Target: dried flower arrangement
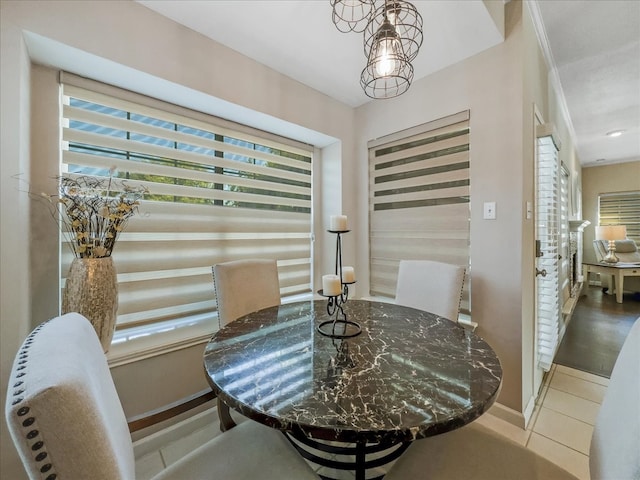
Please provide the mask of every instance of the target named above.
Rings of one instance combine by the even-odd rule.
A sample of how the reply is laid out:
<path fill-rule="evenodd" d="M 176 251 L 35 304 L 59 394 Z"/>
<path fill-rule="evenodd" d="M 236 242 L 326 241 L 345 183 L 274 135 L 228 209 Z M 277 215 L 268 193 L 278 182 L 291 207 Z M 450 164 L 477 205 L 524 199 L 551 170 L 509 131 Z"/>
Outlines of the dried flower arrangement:
<path fill-rule="evenodd" d="M 142 186 L 131 186 L 128 181 L 112 177 L 115 169 L 111 169 L 109 179 L 87 176 L 63 176 L 59 178 L 59 190 L 57 195 L 41 194 L 51 202 L 53 218 L 59 221 L 62 232 L 67 236 L 68 242 L 76 258 L 101 258 L 111 256 L 116 240 L 130 218 L 137 212 L 140 200 L 148 190 Z M 59 205 L 62 211 L 58 212 Z"/>

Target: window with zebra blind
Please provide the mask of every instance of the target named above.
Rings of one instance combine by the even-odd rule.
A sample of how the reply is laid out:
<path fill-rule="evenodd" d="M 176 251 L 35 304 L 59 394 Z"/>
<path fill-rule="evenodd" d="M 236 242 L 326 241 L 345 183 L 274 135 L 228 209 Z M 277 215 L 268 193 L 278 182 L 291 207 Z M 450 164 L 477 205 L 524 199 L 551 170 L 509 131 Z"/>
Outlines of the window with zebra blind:
<path fill-rule="evenodd" d="M 470 192 L 469 159 L 469 111 L 464 111 L 369 143 L 370 284 L 370 294 L 394 298 L 396 286 L 399 261 L 403 259 L 432 260 L 466 266 L 467 272 L 460 313 L 469 315 L 470 311 L 469 278 Z"/>
<path fill-rule="evenodd" d="M 599 225 L 603 226 L 608 225 L 626 225 L 627 238 L 633 239 L 640 248 L 640 191 L 631 191 L 627 192 L 603 193 L 599 195 L 598 200 Z"/>
<path fill-rule="evenodd" d="M 149 189 L 139 207 L 139 215 L 134 215 L 116 243 L 113 254 L 118 276 L 119 299 L 117 329 L 121 331 L 172 321 L 209 321 L 214 319 L 216 306 L 211 267 L 216 263 L 235 259 L 268 258 L 277 260 L 282 298 L 311 294 L 312 162 L 313 147 L 198 112 L 76 76 L 63 73 L 61 77 L 62 91 L 62 176 L 106 178 L 115 167 L 116 176 Z M 63 244 L 61 264 L 62 286 L 72 258 L 70 250 Z"/>

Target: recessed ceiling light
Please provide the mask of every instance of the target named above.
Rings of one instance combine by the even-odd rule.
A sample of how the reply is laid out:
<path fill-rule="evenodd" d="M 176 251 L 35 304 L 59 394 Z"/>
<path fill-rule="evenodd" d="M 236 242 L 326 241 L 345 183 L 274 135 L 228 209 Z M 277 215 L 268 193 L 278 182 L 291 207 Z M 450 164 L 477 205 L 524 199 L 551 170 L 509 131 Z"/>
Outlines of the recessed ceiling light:
<path fill-rule="evenodd" d="M 622 135 L 624 131 L 625 130 L 616 130 L 606 133 L 607 136 L 612 137 L 618 137 Z"/>

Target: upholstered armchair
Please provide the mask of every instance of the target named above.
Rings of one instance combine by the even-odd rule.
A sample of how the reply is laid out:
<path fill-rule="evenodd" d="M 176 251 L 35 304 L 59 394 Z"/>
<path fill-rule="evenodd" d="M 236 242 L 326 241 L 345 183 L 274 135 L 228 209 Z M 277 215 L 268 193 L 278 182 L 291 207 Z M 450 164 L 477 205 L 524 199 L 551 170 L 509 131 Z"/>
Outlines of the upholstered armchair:
<path fill-rule="evenodd" d="M 629 239 L 623 240 L 615 240 L 615 246 L 616 250 L 615 253 L 621 263 L 640 263 L 640 252 L 634 240 Z M 597 261 L 602 262 L 608 251 L 608 241 L 604 240 L 594 240 L 593 243 Z M 624 288 L 625 292 L 640 292 L 640 277 L 627 277 L 624 282 Z M 611 288 L 613 284 L 611 276 L 607 276 L 600 274 L 603 288 L 607 288 L 610 294 L 614 293 L 613 289 Z"/>
<path fill-rule="evenodd" d="M 135 479 L 135 461 L 130 431 L 103 350 L 92 326 L 87 319 L 76 313 L 70 313 L 41 324 L 26 339 L 16 355 L 8 385 L 5 415 L 11 436 L 30 479 L 47 480 L 60 479 L 129 480 Z M 230 431 L 216 436 L 158 474 L 152 480 L 219 479 L 247 479 L 254 478 L 278 480 L 285 479 L 313 480 L 318 478 L 281 432 L 247 419 Z"/>

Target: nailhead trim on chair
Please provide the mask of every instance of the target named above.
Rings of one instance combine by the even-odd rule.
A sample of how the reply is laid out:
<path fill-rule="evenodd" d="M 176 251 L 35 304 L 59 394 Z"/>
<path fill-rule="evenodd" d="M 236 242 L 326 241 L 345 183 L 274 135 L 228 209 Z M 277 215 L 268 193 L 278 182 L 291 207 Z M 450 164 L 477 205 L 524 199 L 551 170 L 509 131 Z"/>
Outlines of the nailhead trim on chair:
<path fill-rule="evenodd" d="M 212 266 L 211 269 L 215 295 L 216 302 L 216 306 L 218 321 L 218 327 L 220 330 L 221 326 L 219 312 L 218 297 L 216 281 L 215 270 L 214 266 Z"/>
<path fill-rule="evenodd" d="M 16 381 L 13 385 L 13 396 L 12 405 L 18 405 L 25 401 L 21 395 L 25 392 L 25 382 L 27 378 L 29 350 L 36 334 L 48 322 L 44 322 L 33 330 L 24 342 L 19 352 L 15 377 Z M 21 423 L 24 428 L 24 434 L 26 439 L 33 442 L 31 448 L 36 462 L 43 462 L 49 457 L 37 426 L 35 417 L 28 415 L 31 408 L 27 405 L 22 405 L 16 412 L 17 417 L 27 417 L 21 420 Z M 56 480 L 58 474 L 54 473 L 48 473 L 54 468 L 51 462 L 45 462 L 40 467 L 41 477 L 45 480 Z M 44 474 L 48 474 L 45 478 Z"/>

